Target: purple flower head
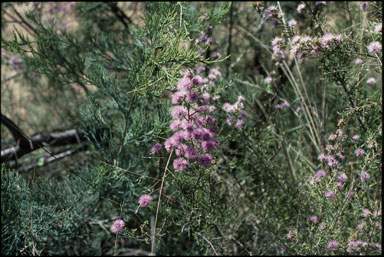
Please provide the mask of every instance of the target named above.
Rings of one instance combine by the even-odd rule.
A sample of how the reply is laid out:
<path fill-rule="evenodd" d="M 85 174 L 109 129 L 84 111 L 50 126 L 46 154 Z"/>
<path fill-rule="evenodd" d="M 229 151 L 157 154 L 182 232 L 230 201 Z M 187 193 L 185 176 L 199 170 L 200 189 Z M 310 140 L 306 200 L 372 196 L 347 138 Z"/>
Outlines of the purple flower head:
<path fill-rule="evenodd" d="M 360 178 L 362 182 L 364 182 L 368 181 L 369 177 L 370 179 L 370 174 L 364 171 L 363 170 L 360 174 Z"/>
<path fill-rule="evenodd" d="M 241 111 L 240 114 L 241 116 L 244 120 L 248 118 L 248 113 L 245 111 Z"/>
<path fill-rule="evenodd" d="M 363 64 L 363 60 L 359 58 L 358 58 L 356 59 L 355 60 L 355 64 L 359 65 Z"/>
<path fill-rule="evenodd" d="M 119 219 L 117 221 L 116 219 L 110 229 L 112 233 L 116 233 L 115 234 L 120 232 L 124 227 L 125 226 L 125 222 L 123 220 Z"/>
<path fill-rule="evenodd" d="M 206 167 L 210 165 L 212 161 L 212 158 L 210 154 L 202 154 L 199 159 L 198 161 L 199 163 L 202 167 Z"/>
<path fill-rule="evenodd" d="M 332 240 L 330 241 L 329 241 L 327 246 L 328 250 L 333 251 L 337 250 L 339 245 L 337 241 L 336 240 Z"/>
<path fill-rule="evenodd" d="M 182 123 L 183 130 L 184 128 L 188 133 L 192 133 L 194 131 L 194 127 L 193 123 L 185 120 L 183 120 Z"/>
<path fill-rule="evenodd" d="M 195 147 L 190 146 L 186 148 L 185 153 L 185 157 L 188 159 L 196 159 L 197 157 L 198 152 L 197 149 L 193 148 Z"/>
<path fill-rule="evenodd" d="M 303 4 L 299 4 L 297 8 L 298 13 L 302 13 L 301 12 L 305 7 L 307 5 Z"/>
<path fill-rule="evenodd" d="M 235 123 L 235 127 L 240 129 L 240 127 L 241 129 L 244 124 L 244 120 L 242 118 L 241 120 L 237 120 L 236 125 Z"/>
<path fill-rule="evenodd" d="M 382 23 L 379 23 L 375 25 L 374 32 L 378 34 L 382 31 Z"/>
<path fill-rule="evenodd" d="M 321 153 L 320 155 L 319 153 L 318 160 L 322 161 L 326 159 L 326 155 L 323 153 Z"/>
<path fill-rule="evenodd" d="M 52 15 L 56 13 L 56 9 L 53 7 L 52 6 L 49 10 L 49 13 Z"/>
<path fill-rule="evenodd" d="M 334 200 L 336 195 L 331 191 L 329 191 L 325 193 L 324 196 L 328 198 L 333 201 Z"/>
<path fill-rule="evenodd" d="M 364 230 L 365 224 L 363 223 L 359 223 L 361 224 L 358 224 L 357 228 L 360 230 Z"/>
<path fill-rule="evenodd" d="M 354 198 L 354 192 L 352 191 L 351 190 L 348 194 L 347 199 L 349 200 L 353 200 Z"/>
<path fill-rule="evenodd" d="M 171 137 L 167 139 L 164 144 L 167 151 L 169 152 L 173 149 L 175 148 L 176 144 L 173 138 Z"/>
<path fill-rule="evenodd" d="M 369 84 L 375 84 L 376 82 L 375 78 L 371 77 L 367 79 L 366 83 Z"/>
<path fill-rule="evenodd" d="M 364 154 L 364 150 L 360 148 L 358 150 L 357 148 L 354 152 L 356 156 L 362 156 Z"/>
<path fill-rule="evenodd" d="M 184 106 L 178 105 L 179 106 L 174 106 L 172 110 L 171 116 L 176 119 L 177 118 L 181 119 L 182 118 L 187 114 L 187 110 Z"/>
<path fill-rule="evenodd" d="M 363 217 L 365 217 L 365 218 L 369 216 L 371 213 L 369 209 L 365 208 L 364 210 L 363 208 Z"/>
<path fill-rule="evenodd" d="M 338 181 L 342 182 L 342 183 L 346 182 L 348 178 L 345 173 L 341 173 L 338 177 Z"/>
<path fill-rule="evenodd" d="M 191 102 L 197 102 L 199 98 L 199 93 L 196 91 L 192 91 L 188 93 L 188 101 Z"/>
<path fill-rule="evenodd" d="M 205 151 L 209 151 L 215 147 L 215 145 L 213 141 L 203 141 L 202 144 L 202 149 Z"/>
<path fill-rule="evenodd" d="M 145 207 L 149 205 L 153 199 L 150 195 L 142 195 L 139 199 L 139 201 L 138 201 L 140 205 L 140 207 Z"/>
<path fill-rule="evenodd" d="M 321 177 L 326 176 L 326 172 L 323 170 L 318 170 L 315 174 L 316 177 L 320 179 Z"/>
<path fill-rule="evenodd" d="M 212 58 L 217 59 L 221 57 L 221 54 L 217 52 L 215 52 L 212 54 Z"/>
<path fill-rule="evenodd" d="M 192 83 L 196 85 L 201 85 L 203 82 L 203 80 L 201 76 L 198 75 L 192 78 Z"/>
<path fill-rule="evenodd" d="M 180 91 L 182 92 L 175 92 L 172 96 L 172 104 L 180 104 L 185 98 L 185 91 Z"/>
<path fill-rule="evenodd" d="M 205 43 L 205 45 L 209 45 L 213 43 L 213 38 L 212 37 L 208 37 Z"/>
<path fill-rule="evenodd" d="M 367 48 L 368 48 L 368 52 L 373 53 L 377 53 L 381 52 L 382 48 L 382 47 L 381 43 L 377 41 L 374 41 L 370 43 Z"/>
<path fill-rule="evenodd" d="M 318 222 L 318 217 L 316 216 L 311 216 L 310 219 L 313 223 L 317 224 Z"/>
<path fill-rule="evenodd" d="M 321 223 L 320 225 L 320 229 L 323 230 L 327 229 L 327 224 L 325 223 Z"/>
<path fill-rule="evenodd" d="M 172 131 L 176 131 L 180 129 L 181 127 L 181 121 L 177 119 L 175 120 L 173 120 L 170 125 L 170 127 Z"/>
<path fill-rule="evenodd" d="M 362 2 L 361 1 L 360 6 L 363 11 L 365 11 L 367 7 L 367 3 L 366 2 Z"/>
<path fill-rule="evenodd" d="M 296 237 L 296 233 L 292 231 L 289 231 L 287 235 L 288 240 L 289 239 L 292 239 Z"/>
<path fill-rule="evenodd" d="M 183 155 L 185 150 L 187 147 L 185 144 L 180 144 L 180 146 L 179 144 L 175 150 L 175 154 L 178 156 L 179 156 Z"/>
<path fill-rule="evenodd" d="M 272 78 L 269 76 L 265 78 L 264 81 L 269 84 L 270 83 L 272 82 Z"/>
<path fill-rule="evenodd" d="M 342 190 L 343 184 L 342 182 L 338 181 L 337 184 L 338 189 L 341 190 Z"/>
<path fill-rule="evenodd" d="M 155 154 L 160 151 L 161 151 L 162 145 L 158 143 L 156 143 L 151 149 L 151 154 Z"/>
<path fill-rule="evenodd" d="M 233 119 L 235 118 L 229 117 L 226 119 L 226 123 L 230 126 L 233 125 L 235 120 Z"/>
<path fill-rule="evenodd" d="M 173 163 L 174 170 L 175 169 L 181 171 L 185 169 L 189 166 L 189 162 L 183 158 L 182 157 L 178 157 L 180 158 L 175 159 Z"/>
<path fill-rule="evenodd" d="M 207 69 L 203 66 L 199 66 L 197 69 L 197 73 L 201 73 L 205 71 Z"/>
<path fill-rule="evenodd" d="M 193 131 L 192 134 L 192 138 L 197 141 L 200 140 L 201 140 L 203 133 L 204 132 L 200 129 L 197 129 Z"/>
<path fill-rule="evenodd" d="M 192 81 L 189 77 L 185 76 L 183 78 L 178 81 L 177 88 L 181 91 L 186 91 L 190 90 L 193 85 Z"/>
<path fill-rule="evenodd" d="M 297 21 L 294 19 L 290 19 L 288 22 L 288 26 L 291 27 L 296 27 L 297 25 Z"/>

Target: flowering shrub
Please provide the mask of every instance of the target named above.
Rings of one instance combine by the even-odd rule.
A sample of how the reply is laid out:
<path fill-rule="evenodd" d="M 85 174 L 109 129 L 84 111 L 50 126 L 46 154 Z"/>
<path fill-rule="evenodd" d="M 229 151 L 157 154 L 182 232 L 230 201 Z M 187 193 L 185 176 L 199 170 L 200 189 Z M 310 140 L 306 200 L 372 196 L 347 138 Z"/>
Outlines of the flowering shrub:
<path fill-rule="evenodd" d="M 117 2 L 3 3 L 2 66 L 5 70 L 2 86 L 2 114 L 13 118 L 24 134 L 42 144 L 42 148 L 2 165 L 2 255 L 334 255 L 381 255 L 382 227 L 382 2 L 316 2 Z M 81 136 L 60 150 L 57 141 L 49 145 L 44 137 L 33 136 L 37 131 L 55 136 L 56 127 L 63 125 L 81 131 Z M 3 129 L 1 138 L 14 143 L 1 152 L 15 152 L 26 143 L 18 138 L 21 131 Z M 74 157 L 64 155 L 72 151 L 81 138 L 83 146 Z"/>

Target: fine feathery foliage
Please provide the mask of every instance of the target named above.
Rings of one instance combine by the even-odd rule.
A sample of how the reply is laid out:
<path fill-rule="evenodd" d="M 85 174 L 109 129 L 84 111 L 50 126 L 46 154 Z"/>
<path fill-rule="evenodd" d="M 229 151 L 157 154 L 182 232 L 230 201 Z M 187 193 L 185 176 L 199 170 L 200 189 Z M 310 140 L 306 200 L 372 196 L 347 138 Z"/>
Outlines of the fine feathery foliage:
<path fill-rule="evenodd" d="M 25 148 L 14 129 L 29 139 L 35 134 L 47 134 L 64 129 L 78 129 L 85 137 L 78 141 L 82 147 L 74 154 L 64 158 L 59 154 L 68 149 L 45 143 L 36 150 L 1 164 L 1 215 L 2 225 L 1 254 L 6 255 L 277 255 L 380 255 L 382 235 L 381 213 L 382 205 L 382 2 L 313 2 L 86 2 L 2 3 L 2 126 L 3 152 L 14 144 Z M 12 119 L 18 128 L 3 123 L 3 114 Z"/>

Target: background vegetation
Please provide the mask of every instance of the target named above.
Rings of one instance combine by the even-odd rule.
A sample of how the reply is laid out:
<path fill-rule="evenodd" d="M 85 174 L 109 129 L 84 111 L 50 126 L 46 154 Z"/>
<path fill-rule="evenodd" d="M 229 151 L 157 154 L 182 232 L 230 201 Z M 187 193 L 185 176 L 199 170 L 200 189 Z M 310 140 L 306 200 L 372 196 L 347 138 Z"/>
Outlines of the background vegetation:
<path fill-rule="evenodd" d="M 381 254 L 382 166 L 382 3 L 377 2 L 76 2 L 16 3 L 4 2 L 1 9 L 2 33 L 1 137 L 2 141 L 1 194 L 1 253 L 5 255 L 331 255 Z M 176 96 L 188 75 L 187 69 L 198 85 L 200 97 L 196 102 L 183 100 L 187 109 L 211 105 L 212 113 L 202 115 L 203 124 L 213 118 L 209 132 L 216 147 L 209 151 L 213 161 L 205 166 L 191 160 L 188 168 L 177 167 L 178 149 L 169 147 Z M 119 219 L 124 221 L 125 227 L 116 234 L 111 231 L 112 224 Z M 141 195 L 150 195 L 152 199 L 148 206 L 139 205 Z M 163 148 L 157 153 L 151 148 L 158 142 Z"/>

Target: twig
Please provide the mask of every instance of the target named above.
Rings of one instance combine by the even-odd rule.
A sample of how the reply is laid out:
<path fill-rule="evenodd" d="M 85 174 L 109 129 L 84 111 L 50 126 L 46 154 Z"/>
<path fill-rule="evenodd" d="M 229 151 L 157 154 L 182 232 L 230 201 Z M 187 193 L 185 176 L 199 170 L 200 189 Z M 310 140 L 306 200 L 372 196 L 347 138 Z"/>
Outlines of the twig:
<path fill-rule="evenodd" d="M 164 173 L 162 179 L 159 195 L 159 196 L 156 213 L 154 225 L 154 234 L 152 238 L 151 254 L 154 255 L 155 253 L 155 244 L 156 234 L 156 230 L 158 215 L 160 207 L 160 203 L 161 199 L 162 191 L 165 178 L 168 166 L 173 152 L 173 150 L 172 150 L 167 161 L 166 168 L 165 166 Z"/>
<path fill-rule="evenodd" d="M 216 256 L 219 256 L 211 242 L 203 235 L 198 232 L 195 233 L 199 235 L 211 246 L 211 247 L 213 250 Z"/>

